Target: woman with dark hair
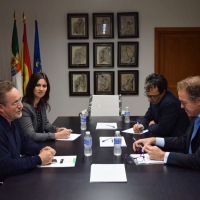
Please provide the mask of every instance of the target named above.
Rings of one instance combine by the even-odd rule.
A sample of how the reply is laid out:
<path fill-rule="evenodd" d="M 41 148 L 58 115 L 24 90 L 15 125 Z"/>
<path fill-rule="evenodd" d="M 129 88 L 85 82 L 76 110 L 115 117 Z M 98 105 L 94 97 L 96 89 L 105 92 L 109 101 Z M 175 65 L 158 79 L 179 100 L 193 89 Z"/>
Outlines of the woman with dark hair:
<path fill-rule="evenodd" d="M 37 72 L 39 73 L 34 73 L 30 78 L 26 88 L 26 93 L 22 101 L 23 101 L 23 105 L 22 116 L 19 120 L 22 128 L 25 134 L 27 134 L 31 140 L 35 141 L 39 141 L 52 140 L 62 138 L 68 138 L 70 134 L 72 131 L 71 129 L 67 129 L 63 127 L 59 128 L 49 123 L 48 118 L 47 120 L 46 110 L 50 111 L 50 106 L 48 102 L 49 98 L 50 88 L 50 86 L 48 78 L 44 72 Z"/>

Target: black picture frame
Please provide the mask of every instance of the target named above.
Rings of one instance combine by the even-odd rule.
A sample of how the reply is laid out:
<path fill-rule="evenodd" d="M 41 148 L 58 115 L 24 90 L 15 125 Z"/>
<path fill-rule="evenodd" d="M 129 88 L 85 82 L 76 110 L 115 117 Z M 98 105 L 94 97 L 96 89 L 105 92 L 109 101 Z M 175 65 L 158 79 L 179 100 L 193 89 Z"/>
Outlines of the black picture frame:
<path fill-rule="evenodd" d="M 110 43 L 93 43 L 93 64 L 94 68 L 99 68 L 97 67 L 104 68 L 113 68 L 114 66 L 114 42 Z"/>
<path fill-rule="evenodd" d="M 139 42 L 118 42 L 118 67 L 138 67 L 138 66 L 139 60 L 138 62 L 139 54 Z"/>
<path fill-rule="evenodd" d="M 97 95 L 114 95 L 114 71 L 94 71 L 94 94 Z"/>
<path fill-rule="evenodd" d="M 138 95 L 139 91 L 138 89 L 139 87 L 139 71 L 137 70 L 118 70 L 118 94 L 125 95 Z"/>
<path fill-rule="evenodd" d="M 68 68 L 89 68 L 89 43 L 68 43 Z"/>
<path fill-rule="evenodd" d="M 114 38 L 114 14 L 112 13 L 94 13 L 92 14 L 93 18 L 93 37 L 94 39 L 109 38 Z"/>
<path fill-rule="evenodd" d="M 88 23 L 88 14 L 86 13 L 76 13 L 72 14 L 70 13 L 68 14 L 67 15 L 67 27 L 68 39 L 87 39 L 89 38 Z"/>
<path fill-rule="evenodd" d="M 118 31 L 118 38 L 138 38 L 139 36 L 139 21 L 138 12 L 127 12 L 123 13 L 117 13 Z"/>
<path fill-rule="evenodd" d="M 90 72 L 88 71 L 69 71 L 69 95 L 72 96 L 89 96 L 90 94 Z"/>

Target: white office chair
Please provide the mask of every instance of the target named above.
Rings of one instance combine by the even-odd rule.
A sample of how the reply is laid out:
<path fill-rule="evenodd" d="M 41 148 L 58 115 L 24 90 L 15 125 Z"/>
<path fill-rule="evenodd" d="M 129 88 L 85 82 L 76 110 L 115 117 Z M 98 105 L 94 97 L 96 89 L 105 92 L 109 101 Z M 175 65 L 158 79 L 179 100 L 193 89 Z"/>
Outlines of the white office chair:
<path fill-rule="evenodd" d="M 90 95 L 89 104 L 87 111 L 88 112 L 88 116 L 121 116 L 122 108 L 122 101 L 121 94 L 119 95 Z"/>

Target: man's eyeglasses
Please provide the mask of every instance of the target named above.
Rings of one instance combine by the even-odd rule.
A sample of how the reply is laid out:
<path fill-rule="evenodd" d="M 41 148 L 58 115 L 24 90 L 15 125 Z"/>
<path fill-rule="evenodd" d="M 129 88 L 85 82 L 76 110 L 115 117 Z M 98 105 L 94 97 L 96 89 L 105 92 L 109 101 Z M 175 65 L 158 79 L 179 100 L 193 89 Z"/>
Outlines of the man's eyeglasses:
<path fill-rule="evenodd" d="M 22 103 L 22 97 L 17 101 L 12 104 L 12 105 L 17 107 L 18 105 Z"/>
<path fill-rule="evenodd" d="M 145 96 L 150 99 L 153 100 L 154 100 L 161 94 L 155 95 L 147 95 L 145 91 L 144 96 Z"/>
<path fill-rule="evenodd" d="M 131 164 L 135 162 L 133 161 L 142 162 L 145 158 L 144 154 L 141 154 L 136 157 L 132 157 L 131 155 L 125 154 L 125 158 L 126 162 Z"/>

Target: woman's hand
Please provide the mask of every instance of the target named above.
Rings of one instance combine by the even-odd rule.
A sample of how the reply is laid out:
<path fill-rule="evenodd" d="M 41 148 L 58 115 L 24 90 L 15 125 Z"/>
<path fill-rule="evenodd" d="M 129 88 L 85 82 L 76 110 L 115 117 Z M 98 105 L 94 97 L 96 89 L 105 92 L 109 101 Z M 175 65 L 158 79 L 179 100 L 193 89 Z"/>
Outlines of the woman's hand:
<path fill-rule="evenodd" d="M 72 132 L 72 130 L 71 129 L 67 129 L 67 128 L 62 127 L 58 129 L 61 131 L 55 133 L 55 139 L 57 139 L 68 138 Z"/>

